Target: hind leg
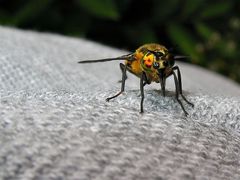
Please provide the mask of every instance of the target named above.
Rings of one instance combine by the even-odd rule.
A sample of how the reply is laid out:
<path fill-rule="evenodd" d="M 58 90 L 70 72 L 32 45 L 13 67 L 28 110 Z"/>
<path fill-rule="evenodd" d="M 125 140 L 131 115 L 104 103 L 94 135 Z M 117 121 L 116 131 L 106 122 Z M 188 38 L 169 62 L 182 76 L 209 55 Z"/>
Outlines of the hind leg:
<path fill-rule="evenodd" d="M 126 65 L 125 65 L 122 63 L 118 64 L 120 65 L 120 69 L 122 73 L 124 73 L 124 69 Z M 125 80 L 128 78 L 126 72 L 125 74 L 125 78 L 124 76 Z M 122 83 L 122 80 L 117 81 L 120 83 Z"/>
<path fill-rule="evenodd" d="M 194 104 L 188 101 L 184 95 L 183 96 L 182 87 L 181 74 L 179 69 L 178 66 L 176 66 L 172 68 L 174 69 L 172 70 L 177 70 L 178 81 L 179 87 L 179 93 L 185 102 L 186 102 L 193 107 L 194 107 Z"/>
<path fill-rule="evenodd" d="M 123 66 L 122 69 L 123 67 L 122 73 L 121 88 L 120 92 L 119 92 L 115 95 L 106 99 L 106 101 L 108 101 L 114 98 L 115 98 L 124 92 L 125 86 L 125 82 L 127 78 L 126 79 L 126 74 L 127 66 L 121 63 L 120 62 L 120 67 Z"/>
<path fill-rule="evenodd" d="M 184 107 L 182 103 L 179 99 L 180 86 L 179 79 L 178 80 L 177 76 L 173 70 L 172 72 L 173 77 L 174 75 L 174 79 L 176 91 L 176 96 L 175 94 L 176 98 L 176 99 L 180 105 L 185 114 L 185 116 L 188 116 L 188 114 Z"/>

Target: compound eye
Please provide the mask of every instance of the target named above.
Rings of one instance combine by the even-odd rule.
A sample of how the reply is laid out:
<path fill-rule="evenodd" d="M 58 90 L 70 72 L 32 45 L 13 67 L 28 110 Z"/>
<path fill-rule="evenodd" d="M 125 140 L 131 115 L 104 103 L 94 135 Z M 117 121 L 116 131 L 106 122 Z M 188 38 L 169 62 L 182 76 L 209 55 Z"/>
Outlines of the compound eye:
<path fill-rule="evenodd" d="M 154 61 L 153 66 L 155 69 L 159 69 L 159 63 L 155 62 Z"/>

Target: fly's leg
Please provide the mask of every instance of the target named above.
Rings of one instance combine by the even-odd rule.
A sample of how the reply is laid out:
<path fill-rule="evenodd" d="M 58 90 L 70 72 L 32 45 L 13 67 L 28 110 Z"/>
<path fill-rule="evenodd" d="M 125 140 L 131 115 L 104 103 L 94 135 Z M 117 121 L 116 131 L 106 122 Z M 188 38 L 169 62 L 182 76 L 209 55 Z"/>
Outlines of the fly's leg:
<path fill-rule="evenodd" d="M 151 83 L 147 77 L 146 73 L 144 72 L 142 72 L 140 79 L 140 85 L 141 97 L 140 112 L 141 113 L 143 113 L 143 108 L 144 94 L 144 86 Z"/>
<path fill-rule="evenodd" d="M 143 71 L 140 78 L 140 86 L 141 98 L 140 109 L 140 113 L 143 113 L 143 108 L 144 94 L 144 74 L 146 78 L 146 75 Z"/>
<path fill-rule="evenodd" d="M 150 82 L 148 78 L 147 77 L 147 76 L 145 72 L 143 72 L 143 81 L 144 79 L 143 86 L 144 86 L 148 84 L 151 84 L 151 80 Z"/>
<path fill-rule="evenodd" d="M 179 80 L 178 80 L 176 75 L 174 71 L 172 71 L 173 77 L 174 75 L 174 79 L 176 90 L 176 98 L 181 107 L 187 117 L 188 114 L 184 107 L 182 103 L 179 99 L 180 84 Z"/>
<path fill-rule="evenodd" d="M 177 70 L 178 81 L 179 87 L 179 92 L 181 96 L 183 99 L 184 101 L 185 99 L 185 103 L 186 102 L 193 107 L 194 107 L 194 104 L 188 101 L 184 95 L 183 95 L 182 91 L 182 87 L 181 74 L 178 66 L 176 66 L 172 68 L 174 69 L 172 70 Z"/>
<path fill-rule="evenodd" d="M 123 64 L 121 62 L 120 65 L 121 68 L 121 64 L 125 67 L 123 67 L 122 75 L 121 90 L 120 92 L 113 96 L 106 99 L 106 101 L 108 101 L 114 98 L 115 98 L 124 92 L 125 86 L 126 74 L 127 66 Z"/>
<path fill-rule="evenodd" d="M 120 65 L 120 69 L 123 75 L 125 67 L 125 66 L 127 66 L 122 63 L 118 64 Z M 128 78 L 126 72 L 125 74 L 125 80 Z M 120 83 L 122 83 L 122 80 L 117 81 Z"/>

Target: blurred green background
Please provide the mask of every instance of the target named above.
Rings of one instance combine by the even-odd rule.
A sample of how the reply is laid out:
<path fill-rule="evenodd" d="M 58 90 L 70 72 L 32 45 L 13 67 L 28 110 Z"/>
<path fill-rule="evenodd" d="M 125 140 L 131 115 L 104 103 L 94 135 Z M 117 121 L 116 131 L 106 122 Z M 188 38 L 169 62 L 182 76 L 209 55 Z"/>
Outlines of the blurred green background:
<path fill-rule="evenodd" d="M 142 44 L 150 42 L 156 42 L 164 45 L 169 48 L 176 47 L 176 53 L 192 56 L 186 61 L 203 66 L 227 76 L 240 83 L 240 0 L 234 0 L 164 0 L 166 1 L 155 0 L 67 0 L 0 0 L 0 25 L 15 26 L 24 29 L 31 29 L 40 31 L 55 32 L 66 35 L 86 38 L 119 48 L 123 48 L 132 51 Z"/>

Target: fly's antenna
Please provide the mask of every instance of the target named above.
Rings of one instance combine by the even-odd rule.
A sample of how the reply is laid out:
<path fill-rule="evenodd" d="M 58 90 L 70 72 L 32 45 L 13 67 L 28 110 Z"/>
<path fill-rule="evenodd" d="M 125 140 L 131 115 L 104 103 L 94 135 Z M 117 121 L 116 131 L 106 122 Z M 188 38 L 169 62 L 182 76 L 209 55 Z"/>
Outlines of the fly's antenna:
<path fill-rule="evenodd" d="M 190 56 L 180 55 L 178 55 L 174 54 L 175 49 L 179 48 L 178 47 L 178 45 L 174 45 L 174 46 L 169 48 L 168 51 L 168 55 L 170 52 L 173 56 L 175 61 L 176 60 L 181 59 L 185 59 L 190 58 Z"/>
<path fill-rule="evenodd" d="M 174 60 L 181 59 L 185 59 L 189 58 L 189 56 L 179 55 L 174 55 Z"/>

